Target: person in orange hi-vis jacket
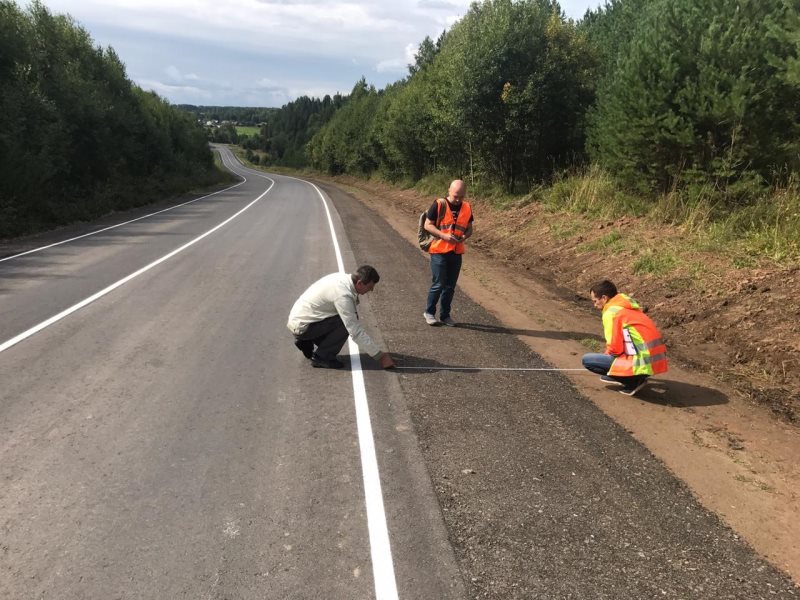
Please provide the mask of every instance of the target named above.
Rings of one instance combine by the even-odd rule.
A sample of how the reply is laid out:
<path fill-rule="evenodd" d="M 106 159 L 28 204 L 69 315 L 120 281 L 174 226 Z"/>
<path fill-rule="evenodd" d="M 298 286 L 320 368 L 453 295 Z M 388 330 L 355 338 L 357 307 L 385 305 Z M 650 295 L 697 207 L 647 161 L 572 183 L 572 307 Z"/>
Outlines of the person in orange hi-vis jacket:
<path fill-rule="evenodd" d="M 668 368 L 666 350 L 661 334 L 654 323 L 641 309 L 640 305 L 630 296 L 618 292 L 616 286 L 610 280 L 603 280 L 591 286 L 590 295 L 595 308 L 601 310 L 606 346 L 605 353 L 588 353 L 583 356 L 582 361 L 583 366 L 590 371 L 601 375 L 601 381 L 622 386 L 621 393 L 632 396 L 644 386 L 650 376 L 666 372 Z"/>
<path fill-rule="evenodd" d="M 433 203 L 428 211 L 424 226 L 425 230 L 435 237 L 429 248 L 432 277 L 432 283 L 427 298 L 427 304 L 423 316 L 427 324 L 433 326 L 441 324 L 453 327 L 457 324 L 451 316 L 451 306 L 462 263 L 462 256 L 465 250 L 465 241 L 473 234 L 473 216 L 470 204 L 464 200 L 467 185 L 461 180 L 453 180 L 450 185 L 447 197 L 438 199 Z M 439 320 L 435 319 L 437 304 L 440 305 Z"/>

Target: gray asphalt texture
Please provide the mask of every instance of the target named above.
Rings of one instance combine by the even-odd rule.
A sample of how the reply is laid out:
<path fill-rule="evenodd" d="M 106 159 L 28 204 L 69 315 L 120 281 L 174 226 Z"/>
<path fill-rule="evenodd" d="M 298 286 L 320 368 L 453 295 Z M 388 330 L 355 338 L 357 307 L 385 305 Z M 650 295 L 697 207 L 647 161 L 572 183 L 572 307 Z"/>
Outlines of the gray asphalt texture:
<path fill-rule="evenodd" d="M 0 354 L 0 599 L 55 598 L 367 599 L 375 597 L 349 366 L 341 371 L 314 369 L 294 347 L 284 323 L 291 303 L 317 277 L 336 270 L 325 212 L 312 186 L 290 178 L 270 175 L 277 187 L 246 213 L 182 253 Z M 690 492 L 647 451 L 585 399 L 558 373 L 545 372 L 442 371 L 439 366 L 545 367 L 540 359 L 484 310 L 457 292 L 453 312 L 459 328 L 428 327 L 421 318 L 430 277 L 427 258 L 360 203 L 336 188 L 324 186 L 336 209 L 333 217 L 347 268 L 373 263 L 383 278 L 358 311 L 368 330 L 389 347 L 399 365 L 422 368 L 384 373 L 365 355 L 362 361 L 400 599 L 440 600 L 462 598 L 794 598 L 797 588 L 694 500 Z M 248 183 L 207 199 L 98 235 L 0 264 L 0 343 L 191 240 L 241 209 L 270 184 L 252 171 L 234 167 L 249 177 Z M 8 245 L 18 250 L 146 213 L 147 209 Z"/>
<path fill-rule="evenodd" d="M 367 599 L 375 597 L 350 371 L 315 370 L 295 347 L 285 324 L 293 300 L 316 278 L 336 270 L 326 213 L 315 190 L 306 183 L 276 176 L 276 188 L 236 219 L 178 255 L 0 354 L 0 598 L 108 599 L 112 598 L 273 599 Z M 115 230 L 0 263 L 0 329 L 3 341 L 188 242 L 239 211 L 271 183 L 250 173 L 247 185 Z M 463 585 L 408 418 L 397 410 L 403 399 L 395 378 L 375 369 L 365 373 L 366 386 L 375 399 L 374 424 L 381 467 L 389 471 L 385 495 L 399 597 L 464 598 Z M 353 259 L 345 239 L 341 242 L 346 261 Z M 368 309 L 362 317 L 374 331 Z"/>
<path fill-rule="evenodd" d="M 549 367 L 510 331 L 458 290 L 452 307 L 457 328 L 427 326 L 421 318 L 430 281 L 429 259 L 353 198 L 331 186 L 324 188 L 335 202 L 358 261 L 374 264 L 383 277 L 371 301 L 381 333 L 400 366 L 425 367 L 397 373 L 470 598 L 613 599 L 668 598 L 747 599 L 799 597 L 800 593 L 792 580 L 762 559 L 726 525 L 696 502 L 689 490 L 637 441 L 578 393 L 564 376 L 551 372 L 444 371 L 436 367 Z M 480 229 L 480 214 L 475 215 L 475 228 Z M 620 402 L 635 401 L 620 395 Z"/>

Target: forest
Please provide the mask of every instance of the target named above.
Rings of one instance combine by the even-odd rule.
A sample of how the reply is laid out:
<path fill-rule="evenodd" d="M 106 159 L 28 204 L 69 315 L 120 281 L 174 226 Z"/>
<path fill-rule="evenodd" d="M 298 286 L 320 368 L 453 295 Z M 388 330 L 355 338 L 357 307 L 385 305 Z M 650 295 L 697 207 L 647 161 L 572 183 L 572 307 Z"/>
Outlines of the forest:
<path fill-rule="evenodd" d="M 68 16 L 53 15 L 38 0 L 23 10 L 9 0 L 0 2 L 0 237 L 16 235 L 133 206 L 219 179 L 207 141 L 240 144 L 251 162 L 378 179 L 404 186 L 441 189 L 442 182 L 460 176 L 468 181 L 471 192 L 499 203 L 540 200 L 553 206 L 586 213 L 649 215 L 665 222 L 712 230 L 723 238 L 752 238 L 754 250 L 779 260 L 800 257 L 800 8 L 795 0 L 611 0 L 577 20 L 567 19 L 556 0 L 483 0 L 472 4 L 466 15 L 436 38 L 423 39 L 405 77 L 379 90 L 362 77 L 348 94 L 312 98 L 303 96 L 279 108 L 174 105 L 132 83 L 114 49 L 96 47 L 88 33 Z M 259 126 L 257 135 L 239 135 L 234 124 Z M 207 130 L 201 125 L 209 120 L 222 124 Z"/>
<path fill-rule="evenodd" d="M 122 62 L 113 49 L 96 47 L 88 33 L 68 16 L 53 14 L 38 1 L 23 10 L 10 0 L 0 0 L 0 238 L 16 236 L 140 205 L 218 181 L 223 176 L 215 167 L 206 134 L 195 118 L 151 92 L 144 91 L 129 80 Z"/>
<path fill-rule="evenodd" d="M 177 108 L 195 115 L 200 120 L 204 122 L 209 121 L 223 121 L 236 122 L 243 125 L 257 125 L 267 121 L 270 115 L 278 109 L 272 108 L 228 106 L 198 106 L 186 104 L 178 104 Z"/>
<path fill-rule="evenodd" d="M 464 177 L 475 193 L 497 198 L 534 196 L 579 210 L 637 214 L 654 213 L 667 222 L 720 227 L 727 236 L 756 232 L 764 251 L 779 258 L 799 255 L 800 230 L 800 8 L 791 0 L 612 0 L 577 21 L 566 18 L 555 0 L 485 0 L 473 3 L 467 14 L 435 40 L 424 38 L 406 77 L 380 90 L 360 79 L 349 94 L 324 106 L 307 98 L 274 112 L 261 136 L 243 141 L 255 162 L 311 167 L 329 174 L 374 177 L 403 185 L 438 185 L 449 177 Z M 591 187 L 589 197 L 579 191 Z"/>

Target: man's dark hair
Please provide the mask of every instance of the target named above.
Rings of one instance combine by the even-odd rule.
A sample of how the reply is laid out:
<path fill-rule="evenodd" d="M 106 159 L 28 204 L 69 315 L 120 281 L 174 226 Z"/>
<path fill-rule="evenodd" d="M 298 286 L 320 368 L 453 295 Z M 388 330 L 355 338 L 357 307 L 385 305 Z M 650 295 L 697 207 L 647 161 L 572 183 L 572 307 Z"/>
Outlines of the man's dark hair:
<path fill-rule="evenodd" d="M 607 296 L 610 299 L 617 295 L 618 291 L 614 283 L 609 280 L 605 279 L 594 284 L 590 287 L 590 291 L 597 299 L 603 296 Z"/>
<path fill-rule="evenodd" d="M 369 265 L 361 265 L 353 276 L 354 282 L 359 281 L 366 285 L 373 282 L 378 283 L 380 279 L 380 276 L 375 268 Z"/>

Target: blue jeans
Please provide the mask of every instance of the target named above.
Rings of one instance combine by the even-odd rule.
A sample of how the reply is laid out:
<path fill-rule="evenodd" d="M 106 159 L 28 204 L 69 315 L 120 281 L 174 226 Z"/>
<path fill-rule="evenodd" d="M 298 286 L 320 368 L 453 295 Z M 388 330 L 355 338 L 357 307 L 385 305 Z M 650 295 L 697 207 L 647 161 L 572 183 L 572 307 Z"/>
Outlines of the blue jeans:
<path fill-rule="evenodd" d="M 453 253 L 446 254 L 431 254 L 430 259 L 432 275 L 432 284 L 428 294 L 426 312 L 435 316 L 437 303 L 441 300 L 440 313 L 440 321 L 450 316 L 451 305 L 460 271 L 462 262 L 462 255 Z"/>
<path fill-rule="evenodd" d="M 607 354 L 593 353 L 588 353 L 583 355 L 582 360 L 582 364 L 587 370 L 600 375 L 606 375 L 611 367 L 615 357 Z M 634 387 L 648 377 L 640 374 L 634 376 L 608 376 L 613 379 L 622 383 L 627 387 Z"/>

